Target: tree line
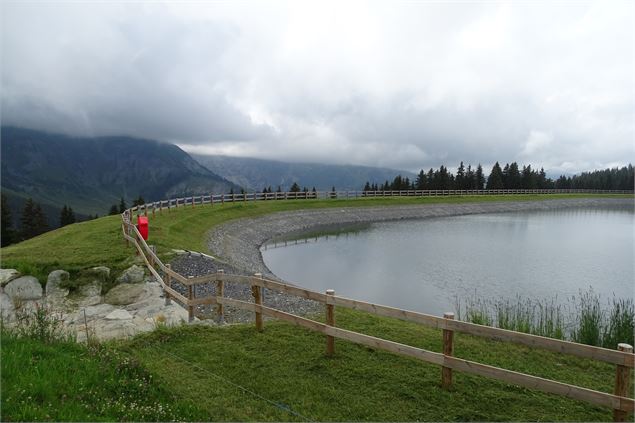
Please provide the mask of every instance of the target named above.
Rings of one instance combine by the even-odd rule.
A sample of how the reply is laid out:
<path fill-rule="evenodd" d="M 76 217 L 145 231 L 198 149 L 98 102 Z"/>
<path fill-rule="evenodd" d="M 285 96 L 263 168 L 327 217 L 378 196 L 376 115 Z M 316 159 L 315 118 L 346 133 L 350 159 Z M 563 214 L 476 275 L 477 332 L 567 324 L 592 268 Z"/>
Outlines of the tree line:
<path fill-rule="evenodd" d="M 635 176 L 632 164 L 624 167 L 590 171 L 571 176 L 562 175 L 556 180 L 547 177 L 543 167 L 537 170 L 528 165 L 519 166 L 517 162 L 508 163 L 503 167 L 496 161 L 486 179 L 480 163 L 474 168 L 468 164 L 467 168 L 462 161 L 454 174 L 443 165 L 436 169 L 431 168 L 426 172 L 422 169 L 414 180 L 398 175 L 391 181 L 387 180 L 381 184 L 366 182 L 363 191 L 431 190 L 534 189 L 587 189 L 610 190 L 633 190 Z"/>
<path fill-rule="evenodd" d="M 12 223 L 12 213 L 9 207 L 6 196 L 2 193 L 1 200 L 1 246 L 5 246 L 28 239 L 32 238 L 50 230 L 47 217 L 41 205 L 29 197 L 25 202 L 19 219 L 20 225 L 19 229 L 14 229 Z M 70 206 L 64 205 L 60 213 L 60 227 L 75 223 L 77 220 L 74 211 Z M 89 215 L 89 220 L 93 217 Z"/>

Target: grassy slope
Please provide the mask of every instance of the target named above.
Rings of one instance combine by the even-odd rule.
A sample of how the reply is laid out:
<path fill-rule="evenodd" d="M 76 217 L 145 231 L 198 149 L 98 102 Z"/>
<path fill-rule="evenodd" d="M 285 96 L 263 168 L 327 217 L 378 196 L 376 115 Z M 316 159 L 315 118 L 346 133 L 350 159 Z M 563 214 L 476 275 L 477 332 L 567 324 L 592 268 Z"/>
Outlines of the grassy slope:
<path fill-rule="evenodd" d="M 269 322 L 262 334 L 249 325 L 222 329 L 191 327 L 140 337 L 129 345 L 128 350 L 165 383 L 176 388 L 187 399 L 198 403 L 211 420 L 299 420 L 296 416 L 219 381 L 220 377 L 258 393 L 268 399 L 283 404 L 310 420 L 333 421 L 363 420 L 368 421 L 470 421 L 519 420 L 540 421 L 573 420 L 585 421 L 610 419 L 612 411 L 553 395 L 539 393 L 479 377 L 455 373 L 453 387 L 448 393 L 440 388 L 440 367 L 341 341 L 336 341 L 336 357 L 324 357 L 325 341 L 321 335 L 280 322 Z M 613 366 L 458 334 L 454 345 L 457 356 L 610 392 L 614 375 Z M 384 337 L 439 352 L 441 347 L 442 332 L 413 324 L 375 317 L 348 310 L 337 309 L 338 326 Z M 182 359 L 197 365 L 200 369 L 192 369 Z"/>
<path fill-rule="evenodd" d="M 78 348 L 37 346 L 3 339 L 2 358 L 2 417 L 6 420 L 110 420 L 124 418 L 140 420 L 158 418 L 146 408 L 159 402 L 185 420 L 295 420 L 299 418 L 238 388 L 227 381 L 249 389 L 272 401 L 285 404 L 303 416 L 319 420 L 609 420 L 610 410 L 555 396 L 518 388 L 483 378 L 456 373 L 454 387 L 449 393 L 439 389 L 440 373 L 439 367 L 337 340 L 337 356 L 331 359 L 323 357 L 324 341 L 322 336 L 281 322 L 268 322 L 264 333 L 258 334 L 250 325 L 223 328 L 187 327 L 160 331 L 115 345 L 116 349 L 138 360 L 153 377 L 142 390 L 130 390 L 128 398 L 144 399 L 145 412 L 132 417 L 125 415 L 126 406 L 105 406 L 124 395 L 117 389 L 122 374 L 109 375 L 103 361 Z M 15 266 L 43 271 L 55 267 L 80 269 L 102 264 L 121 269 L 130 259 L 133 249 L 126 249 L 120 235 L 119 219 L 115 216 L 70 226 L 2 250 L 3 267 Z M 540 196 L 500 197 L 365 200 L 359 201 L 296 201 L 197 207 L 164 214 L 151 221 L 151 241 L 162 249 L 183 248 L 204 251 L 205 229 L 230 219 L 298 208 L 442 202 L 531 200 Z M 608 392 L 612 390 L 615 367 L 590 361 L 463 335 L 456 335 L 456 356 Z M 437 351 L 441 349 L 441 332 L 408 323 L 384 319 L 342 309 L 337 309 L 338 326 Z M 83 391 L 105 377 L 113 381 L 94 394 L 109 399 L 92 406 Z M 46 405 L 62 399 L 61 395 L 74 396 L 87 407 L 76 407 L 69 411 Z M 86 362 L 81 368 L 69 367 L 68 359 Z M 32 356 L 46 357 L 44 366 L 35 365 Z M 28 402 L 27 395 L 38 399 L 26 408 L 21 401 Z M 75 368 L 72 373 L 60 369 Z M 11 370 L 27 368 L 28 372 Z"/>
<path fill-rule="evenodd" d="M 190 326 L 160 330 L 126 341 L 119 342 L 92 353 L 80 345 L 43 345 L 29 340 L 18 342 L 3 336 L 2 363 L 2 421 L 27 420 L 166 420 L 175 416 L 183 420 L 214 421 L 294 421 L 307 419 L 321 421 L 606 421 L 611 419 L 611 410 L 478 377 L 455 372 L 451 391 L 440 390 L 440 367 L 337 340 L 335 357 L 324 356 L 324 336 L 283 322 L 266 321 L 264 333 L 258 333 L 252 325 L 221 327 Z M 455 355 L 465 358 L 604 391 L 611 392 L 615 371 L 614 366 L 588 360 L 457 334 L 455 338 Z M 442 331 L 343 309 L 337 309 L 338 326 L 437 351 L 441 350 Z"/>

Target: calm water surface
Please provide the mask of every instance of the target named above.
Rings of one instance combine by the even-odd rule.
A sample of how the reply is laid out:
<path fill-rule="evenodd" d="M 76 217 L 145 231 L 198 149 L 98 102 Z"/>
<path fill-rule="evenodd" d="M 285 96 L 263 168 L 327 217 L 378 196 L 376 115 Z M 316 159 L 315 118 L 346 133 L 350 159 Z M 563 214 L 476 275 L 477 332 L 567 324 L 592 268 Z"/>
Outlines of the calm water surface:
<path fill-rule="evenodd" d="M 434 314 L 454 310 L 455 298 L 465 299 L 471 297 L 513 298 L 517 295 L 533 298 L 567 298 L 591 287 L 604 298 L 614 296 L 633 299 L 634 269 L 633 265 L 635 216 L 632 210 L 616 209 L 573 209 L 567 210 L 459 216 L 421 220 L 372 224 L 365 229 L 325 236 L 311 237 L 289 242 L 265 245 L 262 250 L 264 261 L 275 274 L 286 280 L 320 292 L 333 288 L 340 295 L 357 299 Z"/>

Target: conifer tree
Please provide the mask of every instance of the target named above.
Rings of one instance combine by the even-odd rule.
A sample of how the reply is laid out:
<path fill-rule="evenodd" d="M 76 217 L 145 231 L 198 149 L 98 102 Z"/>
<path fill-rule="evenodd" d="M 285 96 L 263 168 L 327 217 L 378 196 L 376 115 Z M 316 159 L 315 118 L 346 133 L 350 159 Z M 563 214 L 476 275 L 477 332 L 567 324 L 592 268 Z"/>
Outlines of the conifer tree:
<path fill-rule="evenodd" d="M 64 205 L 61 211 L 60 218 L 60 227 L 62 227 L 76 222 L 76 220 L 75 215 L 71 207 Z"/>
<path fill-rule="evenodd" d="M 119 214 L 123 213 L 127 208 L 127 206 L 125 202 L 123 197 L 122 196 L 119 205 Z"/>
<path fill-rule="evenodd" d="M 48 228 L 46 217 L 40 205 L 29 198 L 25 204 L 21 218 L 22 232 L 22 236 L 25 240 L 31 238 L 46 232 Z"/>
<path fill-rule="evenodd" d="M 487 190 L 498 189 L 504 189 L 503 180 L 503 175 L 502 170 L 498 162 L 496 162 L 492 169 L 492 170 L 487 180 Z"/>
<path fill-rule="evenodd" d="M 1 228 L 1 232 L 0 236 L 1 240 L 1 246 L 6 246 L 14 242 L 15 234 L 14 230 L 12 228 L 12 218 L 9 206 L 7 202 L 7 197 L 3 194 L 1 196 L 1 222 L 0 224 Z"/>
<path fill-rule="evenodd" d="M 110 209 L 108 215 L 115 215 L 119 214 L 119 209 L 116 204 L 113 204 Z"/>
<path fill-rule="evenodd" d="M 484 176 L 482 167 L 480 163 L 479 163 L 477 167 L 476 174 L 475 173 L 476 185 L 476 189 L 481 191 L 484 187 L 485 183 L 485 178 Z"/>
<path fill-rule="evenodd" d="M 300 192 L 300 186 L 296 183 L 298 182 L 294 182 L 290 188 L 290 192 Z"/>

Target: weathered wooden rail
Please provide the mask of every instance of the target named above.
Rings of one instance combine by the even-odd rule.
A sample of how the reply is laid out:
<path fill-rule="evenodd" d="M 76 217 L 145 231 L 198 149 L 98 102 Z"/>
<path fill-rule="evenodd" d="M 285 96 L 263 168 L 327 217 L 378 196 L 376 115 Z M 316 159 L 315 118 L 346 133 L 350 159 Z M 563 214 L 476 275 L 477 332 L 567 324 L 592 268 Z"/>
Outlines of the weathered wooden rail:
<path fill-rule="evenodd" d="M 379 198 L 402 197 L 421 197 L 454 196 L 513 195 L 542 194 L 633 194 L 634 191 L 620 190 L 560 189 L 520 189 L 516 190 L 411 190 L 389 191 L 316 191 L 257 193 L 211 194 L 177 198 L 152 202 L 132 207 L 130 211 L 146 214 L 160 212 L 182 207 L 208 204 L 210 205 L 239 202 L 267 201 L 278 200 L 308 200 L 331 199 Z"/>
<path fill-rule="evenodd" d="M 441 366 L 441 386 L 447 389 L 452 383 L 452 370 L 490 378 L 531 389 L 559 395 L 613 409 L 614 421 L 626 421 L 628 414 L 634 411 L 635 401 L 631 396 L 631 375 L 635 362 L 632 345 L 619 344 L 617 350 L 608 349 L 454 320 L 452 312 L 440 317 L 337 296 L 332 290 L 322 293 L 264 278 L 259 274 L 252 276 L 226 274 L 222 271 L 199 277 L 186 277 L 172 270 L 170 265 L 165 265 L 141 236 L 137 228 L 131 221 L 135 208 L 122 213 L 122 236 L 135 247 L 151 273 L 164 289 L 166 304 L 175 300 L 188 309 L 189 319 L 193 321 L 197 305 L 215 305 L 218 317 L 222 321 L 225 305 L 253 312 L 257 330 L 264 330 L 264 316 L 286 321 L 313 331 L 326 335 L 326 354 L 331 355 L 335 353 L 334 338 L 341 339 Z M 607 393 L 454 357 L 453 336 L 455 332 L 523 345 L 605 362 L 616 366 L 615 388 L 613 393 Z M 336 306 L 367 312 L 375 315 L 399 319 L 442 330 L 443 352 L 439 353 L 343 329 L 336 326 L 335 319 Z M 263 289 L 269 289 L 325 304 L 327 322 L 323 323 L 262 305 Z M 251 287 L 253 302 L 224 297 L 224 284 L 229 282 L 246 284 Z M 216 285 L 216 294 L 196 298 L 194 286 L 211 283 Z M 173 280 L 186 287 L 187 295 L 182 294 L 172 287 Z M 179 200 L 169 200 L 168 204 L 178 204 Z M 208 196 L 213 205 L 216 196 Z M 147 203 L 141 210 L 148 210 Z M 195 204 L 193 196 L 191 205 Z"/>

